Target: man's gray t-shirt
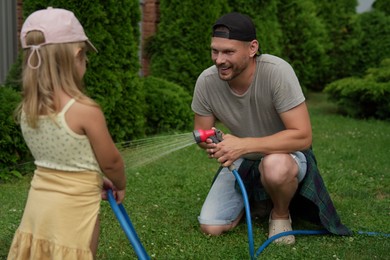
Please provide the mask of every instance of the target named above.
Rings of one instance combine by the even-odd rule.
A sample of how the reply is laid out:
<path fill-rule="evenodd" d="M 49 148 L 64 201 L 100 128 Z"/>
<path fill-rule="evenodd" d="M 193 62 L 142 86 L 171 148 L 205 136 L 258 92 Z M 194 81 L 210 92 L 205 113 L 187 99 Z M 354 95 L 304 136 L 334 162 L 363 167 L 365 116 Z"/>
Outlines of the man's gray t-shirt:
<path fill-rule="evenodd" d="M 230 88 L 227 82 L 220 79 L 218 73 L 216 66 L 212 66 L 202 72 L 196 82 L 192 104 L 192 110 L 196 113 L 203 116 L 208 116 L 213 115 L 229 129 L 233 135 L 240 137 L 259 137 L 271 135 L 285 129 L 284 125 L 280 118 L 279 114 L 287 111 L 295 107 L 305 101 L 300 84 L 292 67 L 284 60 L 275 56 L 266 54 L 263 54 L 257 57 L 256 71 L 253 82 L 245 93 L 241 95 L 234 93 Z"/>

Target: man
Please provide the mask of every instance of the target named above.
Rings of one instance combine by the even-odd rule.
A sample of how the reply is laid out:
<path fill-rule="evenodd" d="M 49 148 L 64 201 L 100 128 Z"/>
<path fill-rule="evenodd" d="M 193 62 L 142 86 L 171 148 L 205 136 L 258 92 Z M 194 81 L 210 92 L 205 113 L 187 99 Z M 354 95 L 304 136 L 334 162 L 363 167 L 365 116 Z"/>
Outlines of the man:
<path fill-rule="evenodd" d="M 299 82 L 291 66 L 283 60 L 275 56 L 264 54 L 259 55 L 259 44 L 257 40 L 255 26 L 248 16 L 238 13 L 229 13 L 217 20 L 212 29 L 211 56 L 215 65 L 203 71 L 197 80 L 192 103 L 192 108 L 195 113 L 194 129 L 211 129 L 218 120 L 227 127 L 231 134 L 224 134 L 222 143 L 214 144 L 210 138 L 199 145 L 207 151 L 210 158 L 215 158 L 223 166 L 218 173 L 202 208 L 199 220 L 202 231 L 207 234 L 218 235 L 235 227 L 243 215 L 243 200 L 240 191 L 236 188 L 234 176 L 226 166 L 235 165 L 247 186 L 248 195 L 258 201 L 263 201 L 268 198 L 272 201 L 272 209 L 269 216 L 269 237 L 282 232 L 292 230 L 290 210 L 291 203 L 299 200 L 294 199 L 301 186 L 313 185 L 320 179 L 321 193 L 307 196 L 308 202 L 312 197 L 325 196 L 326 205 L 316 205 L 318 210 L 323 206 L 329 208 L 329 212 L 325 211 L 316 212 L 314 218 L 335 234 L 350 234 L 349 230 L 341 224 L 316 168 L 314 156 L 311 151 L 312 133 L 309 115 Z M 277 243 L 291 244 L 295 242 L 295 237 L 291 235 L 276 239 Z M 331 216 L 331 223 L 325 223 L 327 214 Z M 310 171 L 310 177 L 305 177 Z"/>

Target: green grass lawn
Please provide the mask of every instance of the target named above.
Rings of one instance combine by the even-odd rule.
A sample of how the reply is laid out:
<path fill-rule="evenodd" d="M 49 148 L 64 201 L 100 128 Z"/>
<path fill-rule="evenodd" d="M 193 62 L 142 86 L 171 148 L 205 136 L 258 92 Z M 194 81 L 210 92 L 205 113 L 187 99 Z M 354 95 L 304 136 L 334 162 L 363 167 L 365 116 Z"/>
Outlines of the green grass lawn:
<path fill-rule="evenodd" d="M 158 259 L 249 259 L 246 223 L 242 222 L 235 230 L 219 237 L 204 236 L 199 230 L 197 217 L 218 165 L 215 161 L 207 158 L 204 151 L 193 145 L 137 169 L 127 168 L 128 190 L 124 205 L 143 244 L 151 258 Z M 313 147 L 322 176 L 343 223 L 354 231 L 371 231 L 390 234 L 390 123 L 376 120 L 359 120 L 343 117 L 335 113 L 335 107 L 327 102 L 322 94 L 310 94 L 308 100 L 313 129 Z M 390 237 L 355 235 L 347 237 L 323 235 L 321 236 L 297 236 L 295 245 L 289 246 L 269 245 L 262 253 L 258 259 L 390 259 Z M 31 173 L 19 180 L 0 185 L 0 259 L 5 259 L 15 230 L 19 224 L 28 190 Z M 101 217 L 102 224 L 98 259 L 137 259 L 132 248 L 109 206 L 107 202 L 102 202 Z M 253 221 L 254 242 L 256 250 L 267 238 L 268 227 L 266 218 Z M 294 230 L 313 228 L 310 224 L 298 220 L 293 222 Z"/>

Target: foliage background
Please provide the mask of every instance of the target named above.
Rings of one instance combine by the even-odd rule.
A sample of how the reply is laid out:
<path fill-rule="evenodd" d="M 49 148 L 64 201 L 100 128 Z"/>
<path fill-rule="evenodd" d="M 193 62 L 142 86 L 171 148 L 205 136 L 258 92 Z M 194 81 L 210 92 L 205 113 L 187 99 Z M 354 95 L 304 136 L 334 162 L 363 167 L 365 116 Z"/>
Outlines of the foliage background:
<path fill-rule="evenodd" d="M 375 75 L 387 75 L 389 67 L 380 65 L 383 59 L 390 58 L 390 29 L 389 6 L 386 0 L 376 0 L 373 11 L 361 14 L 356 13 L 357 0 L 324 1 L 304 0 L 217 0 L 213 1 L 199 0 L 165 0 L 159 2 L 160 12 L 157 33 L 148 39 L 145 50 L 150 58 L 152 79 L 139 78 L 140 24 L 141 19 L 140 4 L 138 0 L 77 1 L 55 0 L 23 0 L 24 18 L 35 10 L 49 6 L 66 8 L 73 11 L 84 26 L 87 34 L 99 51 L 89 55 L 89 66 L 85 79 L 87 93 L 100 104 L 106 116 L 110 132 L 117 143 L 167 131 L 190 131 L 192 127 L 191 97 L 195 82 L 201 71 L 211 65 L 209 45 L 212 24 L 223 14 L 232 11 L 239 11 L 253 17 L 262 51 L 279 56 L 291 63 L 299 78 L 304 91 L 321 91 L 327 88 L 326 94 L 339 105 L 339 111 L 348 116 L 388 120 L 389 85 L 382 80 L 378 83 Z M 15 123 L 10 118 L 10 113 L 19 101 L 11 91 L 1 91 L 2 99 L 10 101 L 0 111 L 7 120 L 0 126 L 2 151 L 11 151 L 0 153 L 0 180 L 4 179 L 8 170 L 16 170 L 15 165 L 31 159 Z M 9 74 L 4 87 L 18 94 L 20 88 L 21 54 Z M 343 95 L 334 89 L 350 94 Z M 366 77 L 376 71 L 374 77 Z M 364 96 L 360 93 L 364 85 Z"/>
<path fill-rule="evenodd" d="M 361 118 L 368 118 L 373 117 L 381 119 L 390 119 L 390 59 L 386 59 L 381 62 L 380 67 L 376 68 L 368 69 L 366 75 L 362 78 L 351 77 L 342 79 L 335 81 L 327 86 L 324 91 L 329 94 L 331 100 L 338 104 L 339 110 L 342 114 L 350 115 Z"/>

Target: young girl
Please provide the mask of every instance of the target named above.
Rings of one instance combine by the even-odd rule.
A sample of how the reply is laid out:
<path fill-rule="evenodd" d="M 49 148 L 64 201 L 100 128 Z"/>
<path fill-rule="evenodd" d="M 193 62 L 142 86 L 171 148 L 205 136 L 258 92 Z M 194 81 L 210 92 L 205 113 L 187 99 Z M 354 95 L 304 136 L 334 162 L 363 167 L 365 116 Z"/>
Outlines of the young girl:
<path fill-rule="evenodd" d="M 123 161 L 108 131 L 103 113 L 97 104 L 83 93 L 82 79 L 86 71 L 87 49 L 96 50 L 85 34 L 82 26 L 72 12 L 62 9 L 50 8 L 36 11 L 27 18 L 21 30 L 21 41 L 25 56 L 23 72 L 23 99 L 18 111 L 23 136 L 35 160 L 36 167 L 21 223 L 15 234 L 8 256 L 8 260 L 25 259 L 83 259 L 94 259 L 96 254 L 99 229 L 98 217 L 101 198 L 106 199 L 106 195 L 103 189 L 113 188 L 117 202 L 121 203 L 125 195 L 126 180 Z"/>

